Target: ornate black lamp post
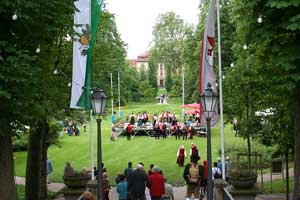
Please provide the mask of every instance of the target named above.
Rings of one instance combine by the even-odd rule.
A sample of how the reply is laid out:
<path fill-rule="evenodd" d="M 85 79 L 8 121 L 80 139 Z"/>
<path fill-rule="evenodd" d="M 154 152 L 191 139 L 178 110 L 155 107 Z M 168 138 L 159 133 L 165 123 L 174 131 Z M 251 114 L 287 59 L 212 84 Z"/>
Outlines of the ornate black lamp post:
<path fill-rule="evenodd" d="M 208 178 L 207 187 L 208 185 L 207 196 L 207 200 L 213 200 L 213 191 L 212 172 L 212 164 L 211 145 L 211 131 L 210 127 L 211 117 L 215 114 L 216 110 L 217 101 L 218 97 L 213 91 L 209 82 L 204 92 L 200 96 L 200 100 L 202 108 L 203 113 L 206 118 L 207 124 L 207 150 Z"/>
<path fill-rule="evenodd" d="M 91 96 L 93 113 L 98 115 L 97 122 L 97 138 L 98 142 L 97 155 L 98 159 L 97 166 L 98 171 L 97 174 L 98 181 L 97 179 L 97 198 L 98 200 L 102 200 L 103 199 L 102 192 L 103 194 L 102 181 L 102 157 L 101 138 L 101 124 L 102 118 L 101 120 L 100 116 L 105 113 L 105 110 L 107 102 L 107 97 L 101 89 L 94 89 L 92 94 Z"/>

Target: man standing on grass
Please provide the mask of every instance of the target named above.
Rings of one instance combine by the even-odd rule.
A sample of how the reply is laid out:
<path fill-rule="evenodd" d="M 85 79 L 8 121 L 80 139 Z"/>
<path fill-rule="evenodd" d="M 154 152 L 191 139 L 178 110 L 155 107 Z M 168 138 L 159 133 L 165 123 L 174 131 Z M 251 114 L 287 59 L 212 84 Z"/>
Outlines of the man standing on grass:
<path fill-rule="evenodd" d="M 50 159 L 49 160 L 49 156 L 48 154 L 47 163 L 47 183 L 50 184 L 51 182 L 50 176 L 53 171 L 52 163 Z"/>
<path fill-rule="evenodd" d="M 131 137 L 133 130 L 133 125 L 132 124 L 128 124 L 127 129 L 126 127 L 127 133 L 127 140 L 130 140 L 131 138 Z"/>

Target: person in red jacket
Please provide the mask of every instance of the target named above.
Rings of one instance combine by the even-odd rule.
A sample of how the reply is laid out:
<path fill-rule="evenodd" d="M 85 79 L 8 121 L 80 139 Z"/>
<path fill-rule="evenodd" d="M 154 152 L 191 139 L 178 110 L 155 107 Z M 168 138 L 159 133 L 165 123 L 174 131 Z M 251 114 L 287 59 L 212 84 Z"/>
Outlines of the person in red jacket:
<path fill-rule="evenodd" d="M 196 155 L 194 156 L 199 158 L 198 161 L 200 159 L 197 146 L 193 143 L 191 143 L 190 154 L 190 156 L 194 155 Z"/>
<path fill-rule="evenodd" d="M 202 194 L 206 193 L 207 187 L 208 170 L 207 167 L 207 160 L 204 160 L 203 163 L 203 168 L 204 178 L 205 179 L 201 180 L 201 188 L 200 190 Z"/>
<path fill-rule="evenodd" d="M 149 189 L 150 189 L 150 193 L 151 197 L 152 200 L 160 200 L 162 196 L 165 192 L 165 188 L 164 177 L 160 172 L 161 171 L 159 167 L 158 166 L 154 166 L 152 169 L 153 174 L 149 176 L 150 181 L 151 185 Z"/>
<path fill-rule="evenodd" d="M 131 137 L 133 130 L 133 125 L 132 124 L 128 124 L 127 129 L 126 127 L 127 131 L 127 140 L 130 140 L 131 138 Z"/>
<path fill-rule="evenodd" d="M 167 128 L 165 123 L 163 121 L 160 126 L 160 129 L 162 137 L 165 139 L 167 138 Z"/>
<path fill-rule="evenodd" d="M 178 139 L 176 138 L 180 139 L 180 130 L 179 123 L 177 124 L 176 122 L 173 126 L 173 135 L 174 135 L 176 140 Z"/>
<path fill-rule="evenodd" d="M 180 166 L 184 166 L 185 156 L 186 158 L 186 152 L 184 146 L 185 145 L 181 145 L 178 150 L 177 155 L 177 164 Z"/>

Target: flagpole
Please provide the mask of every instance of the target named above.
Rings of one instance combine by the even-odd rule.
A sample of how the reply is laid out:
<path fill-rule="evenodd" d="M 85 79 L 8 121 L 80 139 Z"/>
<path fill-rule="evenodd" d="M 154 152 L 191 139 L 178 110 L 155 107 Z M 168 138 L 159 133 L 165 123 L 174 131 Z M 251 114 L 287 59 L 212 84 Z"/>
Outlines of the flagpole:
<path fill-rule="evenodd" d="M 219 7 L 220 9 L 219 0 L 217 0 L 217 17 L 218 35 L 218 56 L 219 74 L 219 89 L 220 113 L 220 117 L 221 123 L 220 121 L 221 131 L 221 150 L 222 168 L 222 179 L 225 180 L 225 163 L 224 146 L 224 129 L 223 110 L 223 103 L 222 84 L 222 72 L 221 53 L 221 45 L 220 24 L 220 14 Z"/>
<path fill-rule="evenodd" d="M 112 73 L 110 74 L 111 76 L 111 108 L 112 106 L 111 112 L 112 117 L 113 115 L 113 111 L 114 113 L 113 106 L 114 101 L 113 98 L 113 86 Z"/>
<path fill-rule="evenodd" d="M 121 116 L 120 103 L 120 79 L 119 70 L 118 72 L 118 94 L 119 108 L 119 119 Z"/>
<path fill-rule="evenodd" d="M 184 77 L 185 79 L 184 74 L 184 66 L 182 66 L 182 105 L 186 104 L 185 103 L 184 98 L 185 93 L 184 88 L 185 88 L 184 83 L 185 82 Z M 182 116 L 184 120 L 184 111 L 185 111 L 183 107 L 182 110 Z"/>
<path fill-rule="evenodd" d="M 91 179 L 93 180 L 95 179 L 94 174 L 94 142 L 93 137 L 94 139 L 93 134 L 93 126 L 92 122 L 93 118 L 93 112 L 94 111 L 90 110 L 90 151 L 91 167 Z"/>

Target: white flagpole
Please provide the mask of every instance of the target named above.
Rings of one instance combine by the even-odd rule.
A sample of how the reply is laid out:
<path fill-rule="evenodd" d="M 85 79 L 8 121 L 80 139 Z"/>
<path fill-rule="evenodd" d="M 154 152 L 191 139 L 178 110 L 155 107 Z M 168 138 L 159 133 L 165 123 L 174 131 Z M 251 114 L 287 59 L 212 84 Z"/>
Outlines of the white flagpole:
<path fill-rule="evenodd" d="M 221 123 L 220 121 L 221 131 L 221 150 L 222 168 L 222 179 L 226 180 L 225 179 L 225 163 L 224 146 L 224 129 L 223 110 L 223 103 L 222 84 L 222 73 L 221 54 L 221 45 L 220 40 L 221 42 L 220 29 L 220 14 L 219 7 L 220 9 L 219 0 L 217 0 L 217 17 L 218 35 L 218 56 L 219 74 L 219 91 L 220 111 L 220 115 Z"/>
<path fill-rule="evenodd" d="M 119 108 L 119 118 L 121 117 L 120 114 L 121 116 L 120 103 L 120 79 L 119 70 L 118 72 L 118 94 Z"/>
<path fill-rule="evenodd" d="M 113 86 L 112 73 L 110 74 L 111 76 L 111 105 L 112 108 L 111 111 L 112 109 L 111 114 L 112 116 L 114 111 L 113 108 L 113 102 L 114 104 L 113 95 Z"/>
<path fill-rule="evenodd" d="M 94 139 L 93 134 L 93 126 L 92 122 L 93 118 L 93 112 L 94 111 L 90 110 L 90 154 L 91 158 L 90 156 L 91 162 L 91 179 L 93 180 L 95 179 L 94 174 L 94 142 L 93 137 Z"/>
<path fill-rule="evenodd" d="M 185 93 L 184 88 L 185 88 L 184 85 L 185 80 L 183 79 L 185 78 L 184 75 L 184 66 L 182 66 L 182 105 L 186 104 L 185 103 L 184 98 Z M 184 120 L 184 114 L 185 110 L 186 109 L 182 108 L 182 116 Z"/>

